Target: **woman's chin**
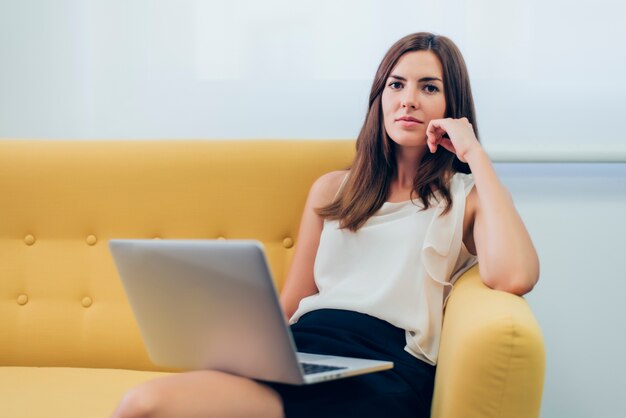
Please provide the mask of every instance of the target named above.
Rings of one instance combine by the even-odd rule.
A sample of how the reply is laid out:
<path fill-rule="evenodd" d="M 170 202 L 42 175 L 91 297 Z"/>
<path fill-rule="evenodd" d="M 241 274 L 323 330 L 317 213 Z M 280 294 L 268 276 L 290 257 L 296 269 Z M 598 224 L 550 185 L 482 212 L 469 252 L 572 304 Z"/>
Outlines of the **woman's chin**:
<path fill-rule="evenodd" d="M 397 135 L 394 137 L 389 136 L 393 142 L 397 145 L 403 147 L 411 148 L 420 147 L 426 147 L 426 138 L 418 137 L 417 139 L 415 135 Z"/>

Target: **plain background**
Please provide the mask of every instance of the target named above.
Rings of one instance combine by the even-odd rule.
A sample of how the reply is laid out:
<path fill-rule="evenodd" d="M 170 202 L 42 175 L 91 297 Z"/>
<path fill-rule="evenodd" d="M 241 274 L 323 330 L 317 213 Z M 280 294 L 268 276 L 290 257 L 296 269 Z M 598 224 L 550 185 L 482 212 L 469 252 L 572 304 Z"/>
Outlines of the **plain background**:
<path fill-rule="evenodd" d="M 540 253 L 542 271 L 540 283 L 527 297 L 543 330 L 547 349 L 547 369 L 542 418 L 623 417 L 622 393 L 626 383 L 626 336 L 626 284 L 623 269 L 626 203 L 626 144 L 623 127 L 626 63 L 626 6 L 617 1 L 495 0 L 388 1 L 362 0 L 245 1 L 137 0 L 0 0 L 0 138 L 124 139 L 181 138 L 221 139 L 252 138 L 355 138 L 364 119 L 371 82 L 383 54 L 398 38 L 416 31 L 432 31 L 453 38 L 466 58 L 472 83 L 482 141 L 514 198 Z"/>

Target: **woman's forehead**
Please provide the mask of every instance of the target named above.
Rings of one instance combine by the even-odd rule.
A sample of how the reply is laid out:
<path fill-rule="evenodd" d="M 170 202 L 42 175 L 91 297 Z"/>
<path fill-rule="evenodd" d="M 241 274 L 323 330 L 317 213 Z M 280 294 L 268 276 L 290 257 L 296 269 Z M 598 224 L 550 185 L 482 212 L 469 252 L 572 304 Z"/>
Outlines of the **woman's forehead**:
<path fill-rule="evenodd" d="M 440 62 L 438 57 L 431 51 L 412 51 L 402 55 L 390 73 L 390 77 L 393 75 L 400 76 L 406 79 L 418 79 L 426 77 L 433 77 L 441 79 L 443 74 L 441 62 Z"/>

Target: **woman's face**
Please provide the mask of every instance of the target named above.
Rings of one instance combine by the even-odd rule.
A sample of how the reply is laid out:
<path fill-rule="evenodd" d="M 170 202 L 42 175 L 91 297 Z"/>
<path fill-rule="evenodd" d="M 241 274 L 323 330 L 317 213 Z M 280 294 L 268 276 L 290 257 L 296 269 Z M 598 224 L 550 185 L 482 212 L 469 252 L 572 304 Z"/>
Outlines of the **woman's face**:
<path fill-rule="evenodd" d="M 398 145 L 412 147 L 418 146 L 426 148 L 426 130 L 431 119 L 443 119 L 446 107 L 441 63 L 435 54 L 430 51 L 413 51 L 403 55 L 390 73 L 385 85 L 382 95 L 382 107 L 385 129 L 390 138 Z M 406 118 L 412 120 L 402 120 Z"/>

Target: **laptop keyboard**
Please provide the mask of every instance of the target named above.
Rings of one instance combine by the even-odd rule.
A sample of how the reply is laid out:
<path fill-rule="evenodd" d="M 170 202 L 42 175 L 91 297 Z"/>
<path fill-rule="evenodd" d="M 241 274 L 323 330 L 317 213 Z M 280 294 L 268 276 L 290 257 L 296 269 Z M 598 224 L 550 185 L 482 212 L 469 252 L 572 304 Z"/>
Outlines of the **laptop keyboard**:
<path fill-rule="evenodd" d="M 346 369 L 348 367 L 342 367 L 322 365 L 317 364 L 305 363 L 299 363 L 302 365 L 305 376 L 306 375 L 317 373 L 319 373 L 336 370 Z"/>

